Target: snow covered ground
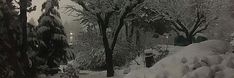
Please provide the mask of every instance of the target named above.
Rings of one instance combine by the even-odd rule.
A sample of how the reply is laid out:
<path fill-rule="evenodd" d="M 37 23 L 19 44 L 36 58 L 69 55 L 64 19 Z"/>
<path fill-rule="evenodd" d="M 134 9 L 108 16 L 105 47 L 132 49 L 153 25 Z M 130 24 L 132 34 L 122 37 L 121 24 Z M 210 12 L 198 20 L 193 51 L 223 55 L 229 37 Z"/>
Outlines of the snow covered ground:
<path fill-rule="evenodd" d="M 141 57 L 136 58 L 136 61 L 141 64 L 139 65 L 138 65 L 133 61 L 129 67 L 122 70 L 115 70 L 115 76 L 111 78 L 234 78 L 234 54 L 229 51 L 229 43 L 224 42 L 222 41 L 214 40 L 210 40 L 204 42 L 192 44 L 188 46 L 181 48 L 183 47 L 172 46 L 168 46 L 169 51 L 172 52 L 170 55 L 164 58 L 158 62 L 153 66 L 150 68 L 145 68 L 144 59 L 145 58 Z M 107 78 L 106 75 L 106 71 L 95 71 L 97 72 L 91 71 L 80 71 L 80 78 Z M 165 45 L 158 45 L 163 47 L 165 49 Z M 55 76 L 53 77 L 50 78 L 59 78 Z M 128 74 L 123 74 L 127 71 Z"/>
<path fill-rule="evenodd" d="M 169 50 L 170 54 L 173 54 L 178 51 L 182 49 L 184 47 L 180 46 L 168 45 L 162 45 L 164 44 L 155 46 L 155 49 L 157 47 L 161 47 L 162 50 L 167 50 L 165 49 Z"/>
<path fill-rule="evenodd" d="M 204 42 L 192 44 L 183 48 L 183 49 L 167 57 L 166 57 L 158 62 L 153 66 L 150 68 L 144 68 L 132 71 L 123 78 L 234 78 L 234 54 L 229 52 L 229 44 L 225 42 L 216 40 L 210 40 Z"/>
<path fill-rule="evenodd" d="M 139 65 L 137 65 L 136 62 L 132 61 L 131 66 L 130 64 L 129 68 L 124 68 L 120 70 L 115 70 L 115 76 L 111 78 L 123 78 L 126 74 L 124 73 L 128 72 L 127 73 L 131 71 L 146 69 L 145 66 L 143 58 L 144 59 L 143 57 L 139 57 L 135 59 L 137 60 L 136 61 L 141 64 Z M 80 70 L 80 74 L 79 77 L 82 78 L 107 78 L 106 75 L 106 71 L 92 71 L 84 70 Z M 181 49 L 182 47 L 170 45 L 166 46 L 168 45 L 159 45 L 157 46 L 155 46 L 155 48 L 159 46 L 160 47 L 161 47 L 162 50 L 165 50 L 167 48 L 170 52 L 170 54 L 172 54 Z M 60 78 L 59 74 L 58 74 L 54 76 L 46 77 L 47 78 Z M 155 53 L 158 51 L 154 51 Z M 64 67 L 63 65 L 62 68 Z"/>
<path fill-rule="evenodd" d="M 135 60 L 130 63 L 129 69 L 126 69 L 130 71 L 138 70 L 142 70 L 142 68 L 147 68 L 145 66 L 144 59 L 145 59 L 143 55 L 142 55 L 138 57 L 137 56 Z M 158 45 L 153 48 L 156 48 L 161 47 L 161 50 L 167 50 L 165 49 L 169 50 L 169 55 L 173 54 L 182 49 L 184 47 L 179 46 L 169 45 Z M 153 52 L 153 53 L 157 55 L 158 53 L 158 51 L 154 49 L 149 49 L 145 50 L 145 51 L 149 50 Z"/>

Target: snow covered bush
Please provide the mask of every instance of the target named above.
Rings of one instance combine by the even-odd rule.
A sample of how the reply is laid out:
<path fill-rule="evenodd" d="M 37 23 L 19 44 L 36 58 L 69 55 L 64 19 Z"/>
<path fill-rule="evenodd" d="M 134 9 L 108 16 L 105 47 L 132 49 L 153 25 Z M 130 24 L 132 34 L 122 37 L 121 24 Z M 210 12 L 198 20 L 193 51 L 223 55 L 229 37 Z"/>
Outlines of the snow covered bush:
<path fill-rule="evenodd" d="M 79 70 L 76 66 L 69 64 L 63 69 L 63 71 L 60 77 L 63 78 L 79 78 Z"/>
<path fill-rule="evenodd" d="M 163 50 L 162 48 L 159 48 L 159 51 L 156 52 L 158 52 L 155 57 L 155 61 L 157 62 L 165 57 L 169 54 L 169 50 L 165 49 L 167 50 Z"/>
<path fill-rule="evenodd" d="M 119 41 L 116 45 L 116 50 L 114 50 L 113 57 L 113 62 L 115 66 L 119 66 L 119 67 L 123 66 L 127 64 L 134 59 L 135 59 L 138 54 L 137 50 L 134 44 L 133 43 L 129 43 L 129 42 L 123 40 L 119 40 Z"/>
<path fill-rule="evenodd" d="M 105 54 L 104 49 L 102 45 L 103 45 L 101 39 L 102 37 L 99 35 L 97 35 L 97 31 L 93 29 L 88 28 L 87 31 L 88 32 L 83 32 L 79 35 L 78 36 L 77 45 L 74 46 L 77 52 L 76 62 L 79 67 L 79 68 L 84 69 L 98 70 L 102 70 L 105 69 Z M 116 47 L 113 53 L 113 62 L 114 66 L 118 66 L 119 67 L 123 66 L 130 61 L 136 57 L 137 53 L 135 50 L 133 45 L 131 45 L 129 46 L 127 42 L 123 40 L 117 42 Z"/>
<path fill-rule="evenodd" d="M 78 55 L 80 55 L 76 57 L 76 63 L 80 69 L 84 69 L 99 70 L 104 70 L 105 68 L 105 63 L 106 65 L 105 61 L 106 57 L 105 59 L 105 54 L 104 49 L 100 48 L 101 49 L 97 49 L 93 48 L 94 49 L 90 49 L 92 50 L 90 51 L 79 52 Z M 125 65 L 125 64 L 133 59 L 133 56 L 129 56 L 131 55 L 131 52 L 129 52 L 125 49 L 126 50 L 119 48 L 115 50 L 113 54 L 113 60 L 114 66 L 116 66 L 120 67 Z"/>
<path fill-rule="evenodd" d="M 181 46 L 186 46 L 190 44 L 184 36 L 180 35 L 179 35 L 175 37 L 174 41 L 174 45 Z M 206 36 L 201 33 L 197 33 L 192 39 L 193 43 L 197 43 L 208 40 Z"/>
<path fill-rule="evenodd" d="M 234 71 L 234 54 L 229 52 L 228 53 L 229 48 L 229 44 L 225 42 L 217 40 L 210 40 L 199 43 L 192 44 L 184 48 L 178 52 L 167 57 L 166 57 L 158 62 L 152 67 L 144 71 L 140 70 L 135 71 L 131 72 L 124 77 L 125 78 L 234 78 L 233 69 Z M 153 73 L 154 74 L 148 74 L 149 71 Z"/>
<path fill-rule="evenodd" d="M 105 62 L 105 54 L 103 49 L 93 49 L 90 51 L 81 52 L 80 51 L 79 56 L 76 57 L 76 63 L 80 69 L 87 70 L 87 69 L 96 70 L 104 70 Z"/>
<path fill-rule="evenodd" d="M 88 29 L 87 27 L 87 32 L 83 32 L 78 35 L 77 41 L 77 45 L 74 45 L 74 49 L 78 52 L 75 52 L 78 54 L 76 54 L 77 56 L 75 60 L 76 65 L 82 70 L 90 69 L 93 70 L 103 69 L 103 68 L 105 64 L 105 58 L 104 54 L 105 56 L 104 49 L 102 47 L 102 43 L 100 35 L 96 35 L 97 31 L 93 30 L 90 26 Z"/>

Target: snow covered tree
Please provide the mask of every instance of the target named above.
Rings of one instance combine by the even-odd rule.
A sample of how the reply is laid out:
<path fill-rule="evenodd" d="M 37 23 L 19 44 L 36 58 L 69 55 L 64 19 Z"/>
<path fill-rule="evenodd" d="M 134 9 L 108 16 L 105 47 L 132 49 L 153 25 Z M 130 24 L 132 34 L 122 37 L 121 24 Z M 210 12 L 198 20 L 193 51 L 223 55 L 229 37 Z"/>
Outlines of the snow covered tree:
<path fill-rule="evenodd" d="M 170 22 L 161 17 L 161 15 L 157 12 L 151 9 L 152 8 L 145 7 L 143 8 L 141 8 L 141 9 L 137 16 L 136 17 L 136 18 L 131 21 L 130 27 L 134 27 L 132 28 L 131 29 L 131 33 L 129 34 L 130 36 L 134 33 L 132 32 L 136 32 L 136 38 L 137 42 L 136 40 L 137 46 L 139 48 L 143 48 L 144 50 L 144 44 L 142 44 L 143 42 L 140 38 L 143 36 L 140 34 L 143 34 L 147 32 L 151 32 L 155 35 L 153 35 L 154 38 L 158 38 L 160 34 L 161 35 L 164 35 L 162 34 L 167 33 L 171 31 L 173 29 L 170 26 Z"/>
<path fill-rule="evenodd" d="M 28 36 L 27 32 L 28 33 L 27 29 L 28 25 L 27 20 L 27 13 L 32 11 L 36 10 L 36 6 L 32 7 L 31 8 L 32 4 L 31 1 L 33 0 L 19 0 L 19 2 L 18 2 L 15 0 L 15 2 L 19 4 L 20 7 L 19 8 L 20 12 L 19 10 L 20 14 L 19 15 L 20 26 L 22 30 L 22 42 L 20 50 L 21 55 L 20 59 L 23 65 L 25 77 L 28 77 L 30 75 L 30 71 L 27 71 L 30 69 L 30 65 L 29 60 L 30 60 L 27 53 L 28 47 Z"/>
<path fill-rule="evenodd" d="M 29 19 L 28 24 L 30 24 L 34 27 L 37 25 L 34 19 L 35 18 L 30 18 L 30 21 Z"/>
<path fill-rule="evenodd" d="M 1 58 L 0 63 L 1 61 L 1 67 L 0 69 L 1 77 L 6 78 L 12 77 L 27 78 L 28 73 L 27 72 L 30 64 L 26 62 L 30 61 L 29 60 L 27 56 L 25 48 L 27 47 L 24 44 L 28 42 L 24 40 L 28 39 L 27 38 L 27 31 L 25 30 L 27 22 L 27 18 L 26 14 L 27 12 L 35 10 L 35 6 L 34 8 L 27 4 L 31 4 L 31 0 L 22 0 L 19 2 L 18 2 L 15 0 L 14 1 L 20 5 L 20 7 L 18 7 L 13 4 L 13 0 L 4 0 L 0 0 L 0 15 L 1 21 L 0 19 L 1 24 L 0 27 L 1 31 L 0 33 L 2 37 L 0 39 L 0 44 L 1 55 L 0 53 Z M 16 9 L 20 9 L 20 15 L 16 10 Z M 24 8 L 24 12 L 22 11 Z M 24 46 L 25 46 L 25 47 L 21 47 Z M 26 22 L 25 20 L 26 18 Z"/>
<path fill-rule="evenodd" d="M 113 53 L 118 37 L 120 31 L 124 25 L 127 19 L 135 15 L 133 14 L 138 11 L 144 3 L 144 0 L 91 0 L 93 1 L 87 0 L 71 0 L 79 4 L 83 9 L 81 10 L 77 9 L 72 6 L 67 6 L 67 7 L 71 13 L 72 12 L 76 11 L 78 16 L 83 24 L 90 24 L 90 23 L 95 25 L 98 26 L 99 29 L 102 36 L 102 39 L 105 50 L 106 60 L 107 77 L 109 77 L 114 76 L 113 63 L 112 57 Z"/>
<path fill-rule="evenodd" d="M 74 57 L 73 53 L 69 51 L 68 52 L 69 47 L 68 43 L 66 39 L 66 35 L 64 31 L 64 29 L 61 18 L 59 13 L 56 9 L 56 7 L 59 8 L 59 0 L 47 0 L 46 2 L 42 4 L 42 8 L 41 10 L 43 13 L 38 20 L 39 24 L 37 28 L 37 32 L 40 42 L 39 46 L 40 50 L 36 58 L 42 60 L 38 62 L 38 63 L 44 67 L 41 68 L 47 68 L 45 69 L 41 69 L 45 71 L 43 72 L 49 74 L 54 74 L 58 72 L 58 66 L 61 64 L 66 64 L 68 60 Z"/>
<path fill-rule="evenodd" d="M 185 39 L 186 45 L 190 44 L 194 42 L 194 36 L 198 33 L 200 33 L 207 29 L 209 25 L 216 21 L 219 17 L 220 15 L 224 15 L 225 10 L 227 10 L 227 3 L 230 1 L 226 0 L 184 0 L 155 0 L 155 1 L 151 3 L 153 4 L 148 6 L 152 7 L 155 11 L 160 12 L 164 19 L 171 21 L 171 23 L 176 31 L 176 32 L 180 33 L 177 35 L 184 37 Z"/>
<path fill-rule="evenodd" d="M 0 36 L 1 34 L 0 41 L 0 73 L 2 78 L 7 78 L 11 77 L 22 76 L 22 74 L 23 70 L 19 61 L 19 56 L 16 54 L 19 53 L 20 39 L 19 40 L 20 36 L 19 33 L 21 33 L 19 28 L 20 26 L 16 24 L 20 24 L 19 23 L 17 19 L 18 16 L 16 11 L 14 11 L 15 9 L 13 5 L 12 6 L 12 1 L 8 0 L 0 0 L 0 23 L 1 21 L 0 30 Z M 10 72 L 14 72 L 16 74 L 10 74 Z"/>

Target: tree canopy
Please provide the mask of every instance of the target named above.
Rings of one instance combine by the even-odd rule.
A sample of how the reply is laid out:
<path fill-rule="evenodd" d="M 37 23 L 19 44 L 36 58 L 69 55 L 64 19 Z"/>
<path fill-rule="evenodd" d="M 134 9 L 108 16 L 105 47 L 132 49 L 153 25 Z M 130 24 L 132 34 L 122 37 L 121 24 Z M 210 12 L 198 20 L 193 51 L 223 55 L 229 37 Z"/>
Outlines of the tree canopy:
<path fill-rule="evenodd" d="M 150 7 L 155 11 L 156 11 L 161 14 L 163 19 L 164 18 L 167 20 L 171 21 L 172 26 L 178 34 L 184 36 L 189 43 L 189 44 L 193 43 L 193 37 L 198 33 L 200 33 L 208 28 L 209 25 L 214 22 L 218 19 L 221 17 L 219 16 L 225 15 L 229 6 L 229 0 L 221 0 L 223 1 L 217 0 L 198 0 L 200 1 L 194 0 L 154 0 L 152 3 L 152 4 L 147 5 Z"/>

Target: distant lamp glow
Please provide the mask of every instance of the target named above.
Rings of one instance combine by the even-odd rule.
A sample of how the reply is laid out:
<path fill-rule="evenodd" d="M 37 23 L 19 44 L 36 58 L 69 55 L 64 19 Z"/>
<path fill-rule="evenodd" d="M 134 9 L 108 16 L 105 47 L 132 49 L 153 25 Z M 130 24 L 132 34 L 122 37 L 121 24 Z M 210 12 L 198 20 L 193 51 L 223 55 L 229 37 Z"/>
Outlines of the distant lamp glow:
<path fill-rule="evenodd" d="M 39 47 L 39 45 L 36 45 L 36 47 Z"/>
<path fill-rule="evenodd" d="M 166 36 L 167 40 L 169 37 L 167 34 Z"/>
<path fill-rule="evenodd" d="M 170 35 L 171 34 L 166 33 L 164 34 L 163 35 L 168 39 Z"/>
<path fill-rule="evenodd" d="M 72 35 L 70 38 L 71 39 L 73 39 Z"/>
<path fill-rule="evenodd" d="M 72 31 L 71 33 L 70 31 L 70 35 L 73 35 Z"/>

